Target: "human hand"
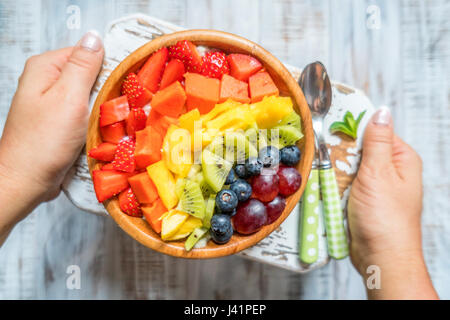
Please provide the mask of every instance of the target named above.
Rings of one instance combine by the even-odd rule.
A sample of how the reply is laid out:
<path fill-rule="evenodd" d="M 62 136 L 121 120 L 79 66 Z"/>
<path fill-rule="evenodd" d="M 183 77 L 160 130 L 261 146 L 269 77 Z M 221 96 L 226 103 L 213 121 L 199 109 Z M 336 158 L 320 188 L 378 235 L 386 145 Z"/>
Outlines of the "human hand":
<path fill-rule="evenodd" d="M 47 52 L 28 59 L 19 81 L 18 88 L 13 99 L 0 143 L 0 173 L 3 183 L 12 188 L 9 192 L 20 196 L 14 200 L 22 203 L 22 209 L 12 211 L 9 218 L 4 213 L 2 219 L 11 224 L 13 220 L 19 220 L 40 202 L 52 199 L 59 194 L 61 184 L 66 173 L 77 157 L 85 141 L 89 114 L 88 105 L 89 94 L 101 67 L 104 52 L 101 38 L 94 32 L 88 32 L 76 46 Z"/>
<path fill-rule="evenodd" d="M 429 279 L 423 258 L 421 240 L 422 182 L 422 161 L 418 154 L 407 144 L 394 134 L 391 116 L 388 108 L 381 108 L 375 114 L 367 126 L 364 138 L 362 160 L 358 173 L 352 185 L 348 205 L 348 219 L 351 238 L 350 253 L 353 264 L 362 276 L 366 276 L 366 268 L 371 265 L 378 265 L 386 281 L 405 280 L 408 272 L 423 275 L 417 280 L 421 283 Z M 413 294 L 414 288 L 408 292 L 400 291 L 401 285 L 397 285 L 395 289 L 382 297 L 397 297 Z M 399 290 L 398 295 L 394 294 L 395 290 Z"/>

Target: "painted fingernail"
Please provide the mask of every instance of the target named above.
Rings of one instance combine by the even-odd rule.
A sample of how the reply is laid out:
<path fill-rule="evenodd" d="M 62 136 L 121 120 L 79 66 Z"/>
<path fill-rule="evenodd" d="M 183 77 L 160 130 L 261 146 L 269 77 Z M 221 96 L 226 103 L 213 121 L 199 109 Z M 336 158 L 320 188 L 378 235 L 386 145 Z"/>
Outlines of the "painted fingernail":
<path fill-rule="evenodd" d="M 391 122 L 391 114 L 390 109 L 386 106 L 381 106 L 375 113 L 372 119 L 373 123 L 377 125 L 389 125 Z"/>
<path fill-rule="evenodd" d="M 94 30 L 91 30 L 86 33 L 82 38 L 80 44 L 81 47 L 90 51 L 96 52 L 100 50 L 103 46 L 102 41 L 98 32 Z"/>

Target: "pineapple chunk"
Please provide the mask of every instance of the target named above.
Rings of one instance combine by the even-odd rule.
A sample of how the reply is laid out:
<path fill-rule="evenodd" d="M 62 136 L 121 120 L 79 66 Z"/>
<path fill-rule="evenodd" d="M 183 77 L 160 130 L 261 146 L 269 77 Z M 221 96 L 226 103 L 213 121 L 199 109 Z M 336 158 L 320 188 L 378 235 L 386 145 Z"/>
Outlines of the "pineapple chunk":
<path fill-rule="evenodd" d="M 252 113 L 250 110 L 248 105 L 240 105 L 222 114 L 214 119 L 207 122 L 205 127 L 208 129 L 215 129 L 220 131 L 224 131 L 228 129 L 234 130 L 245 129 L 251 126 L 254 121 Z"/>
<path fill-rule="evenodd" d="M 193 135 L 195 126 L 195 122 L 200 120 L 200 113 L 198 109 L 194 109 L 184 114 L 179 117 L 179 123 L 180 127 L 187 130 Z"/>
<path fill-rule="evenodd" d="M 254 119 L 259 129 L 267 129 L 271 128 L 275 126 L 286 116 L 293 111 L 293 105 L 292 101 L 290 97 L 284 97 L 271 96 L 267 97 L 264 97 L 262 101 L 250 105 L 250 109 Z"/>
<path fill-rule="evenodd" d="M 173 176 L 166 166 L 165 161 L 161 160 L 147 167 L 147 171 L 151 179 L 155 185 L 159 195 L 165 207 L 169 210 L 175 207 L 178 202 L 178 198 L 174 192 L 175 188 L 175 181 Z"/>
<path fill-rule="evenodd" d="M 184 223 L 189 217 L 189 214 L 178 210 L 171 210 L 162 220 L 161 238 L 165 241 L 170 239 L 170 238 L 174 236 Z"/>
<path fill-rule="evenodd" d="M 177 240 L 185 238 L 191 234 L 195 229 L 202 226 L 202 220 L 193 216 L 189 216 L 184 222 L 175 234 L 170 237 L 169 237 L 165 239 L 169 241 L 173 240 Z"/>
<path fill-rule="evenodd" d="M 191 136 L 188 130 L 180 128 L 175 125 L 171 125 L 168 129 L 166 135 L 164 139 L 162 148 L 163 150 L 162 157 L 168 169 L 181 178 L 186 177 L 188 173 L 193 162 L 192 158 L 191 147 Z"/>
<path fill-rule="evenodd" d="M 230 99 L 228 99 L 228 100 L 220 104 L 216 104 L 214 108 L 209 112 L 201 117 L 203 124 L 215 118 L 224 112 L 228 111 L 234 107 L 239 106 L 241 103 L 235 101 Z"/>

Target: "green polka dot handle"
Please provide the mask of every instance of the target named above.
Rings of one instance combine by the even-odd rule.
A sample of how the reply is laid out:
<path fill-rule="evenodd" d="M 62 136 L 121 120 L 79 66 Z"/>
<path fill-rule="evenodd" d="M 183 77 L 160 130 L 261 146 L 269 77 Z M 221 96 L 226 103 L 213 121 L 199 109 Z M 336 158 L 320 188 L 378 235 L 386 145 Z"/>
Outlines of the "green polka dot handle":
<path fill-rule="evenodd" d="M 335 259 L 342 259 L 348 256 L 349 251 L 346 233 L 344 226 L 343 212 L 341 206 L 339 192 L 335 175 L 333 168 L 320 169 L 320 182 L 322 195 L 324 215 L 325 226 L 327 237 L 328 252 L 331 257 Z"/>
<path fill-rule="evenodd" d="M 304 263 L 311 264 L 317 261 L 319 248 L 319 231 L 318 233 L 319 225 L 319 202 L 320 198 L 319 177 L 318 169 L 312 169 L 304 192 L 301 207 L 301 216 L 300 235 L 299 239 L 300 241 L 299 246 L 300 260 Z"/>

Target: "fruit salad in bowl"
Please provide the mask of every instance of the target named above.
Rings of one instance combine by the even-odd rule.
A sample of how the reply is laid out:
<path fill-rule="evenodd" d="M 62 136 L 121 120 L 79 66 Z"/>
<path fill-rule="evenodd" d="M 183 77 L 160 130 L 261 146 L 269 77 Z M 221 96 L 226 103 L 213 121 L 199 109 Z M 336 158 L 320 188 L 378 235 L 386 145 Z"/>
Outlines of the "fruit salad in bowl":
<path fill-rule="evenodd" d="M 237 252 L 259 241 L 276 228 L 289 213 L 298 201 L 309 174 L 313 153 L 311 119 L 301 90 L 280 63 L 266 51 L 248 40 L 226 33 L 208 30 L 180 32 L 158 38 L 134 52 L 113 71 L 98 96 L 91 115 L 87 144 L 88 160 L 96 195 L 119 225 L 138 241 L 156 250 L 176 256 L 201 258 L 222 256 Z"/>

